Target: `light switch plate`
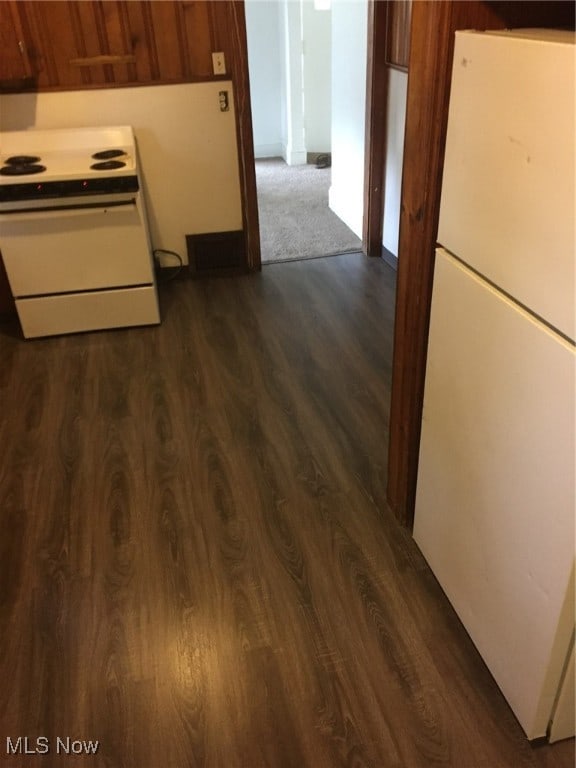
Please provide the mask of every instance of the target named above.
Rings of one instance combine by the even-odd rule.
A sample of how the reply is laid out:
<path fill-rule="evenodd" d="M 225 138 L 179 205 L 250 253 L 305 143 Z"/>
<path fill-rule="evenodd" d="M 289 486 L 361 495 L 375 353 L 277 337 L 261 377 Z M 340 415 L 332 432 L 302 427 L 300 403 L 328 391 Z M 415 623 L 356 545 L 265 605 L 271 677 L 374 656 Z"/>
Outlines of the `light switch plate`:
<path fill-rule="evenodd" d="M 213 71 L 214 75 L 222 75 L 226 73 L 225 60 L 224 52 L 212 52 Z"/>

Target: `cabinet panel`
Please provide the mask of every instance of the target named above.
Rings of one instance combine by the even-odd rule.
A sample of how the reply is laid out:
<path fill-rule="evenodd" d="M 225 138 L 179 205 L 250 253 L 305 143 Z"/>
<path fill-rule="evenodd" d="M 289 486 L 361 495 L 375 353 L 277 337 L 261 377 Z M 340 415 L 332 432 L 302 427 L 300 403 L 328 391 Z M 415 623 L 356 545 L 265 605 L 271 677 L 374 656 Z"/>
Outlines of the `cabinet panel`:
<path fill-rule="evenodd" d="M 147 19 L 154 33 L 155 46 L 150 52 L 155 54 L 158 77 L 163 80 L 174 81 L 185 77 L 186 67 L 184 31 L 180 23 L 180 3 L 166 2 L 159 0 L 153 0 L 147 4 Z"/>
<path fill-rule="evenodd" d="M 87 85 L 110 85 L 127 83 L 135 79 L 134 63 L 135 59 L 131 42 L 125 4 L 120 2 L 71 3 L 70 14 L 75 32 L 75 51 L 64 64 L 67 67 L 79 69 L 83 80 Z"/>
<path fill-rule="evenodd" d="M 146 2 L 119 0 L 83 2 L 63 2 L 59 0 L 33 0 L 23 3 L 0 0 L 3 55 L 0 64 L 0 81 L 4 81 L 3 90 L 23 89 L 21 81 L 23 77 L 33 77 L 34 81 L 27 84 L 40 90 L 73 89 L 159 83 L 174 83 L 213 79 L 212 50 L 223 50 L 228 61 L 228 50 L 217 41 L 221 33 L 214 27 L 218 23 L 228 27 L 231 3 L 226 2 L 150 0 Z"/>
<path fill-rule="evenodd" d="M 70 67 L 69 60 L 84 55 L 80 35 L 77 9 L 74 3 L 45 1 L 19 4 L 19 12 L 30 36 L 27 42 L 37 85 L 41 89 L 66 83 L 69 87 L 78 88 L 90 84 L 89 77 L 78 67 Z"/>
<path fill-rule="evenodd" d="M 0 2 L 0 38 L 1 62 L 0 83 L 5 87 L 16 86 L 32 76 L 32 71 L 24 42 L 24 37 L 21 25 L 16 2 Z"/>
<path fill-rule="evenodd" d="M 184 27 L 189 70 L 190 74 L 194 73 L 198 76 L 209 76 L 213 75 L 211 54 L 213 50 L 220 50 L 211 46 L 211 40 L 214 36 L 209 13 L 208 2 L 182 2 L 182 18 Z M 206 30 L 210 30 L 210 34 L 206 34 Z"/>
<path fill-rule="evenodd" d="M 148 3 L 134 2 L 121 3 L 125 15 L 130 47 L 135 57 L 134 63 L 131 67 L 131 75 L 133 83 L 151 83 L 159 80 L 159 74 L 158 67 L 152 64 L 156 61 L 155 54 L 155 37 Z"/>

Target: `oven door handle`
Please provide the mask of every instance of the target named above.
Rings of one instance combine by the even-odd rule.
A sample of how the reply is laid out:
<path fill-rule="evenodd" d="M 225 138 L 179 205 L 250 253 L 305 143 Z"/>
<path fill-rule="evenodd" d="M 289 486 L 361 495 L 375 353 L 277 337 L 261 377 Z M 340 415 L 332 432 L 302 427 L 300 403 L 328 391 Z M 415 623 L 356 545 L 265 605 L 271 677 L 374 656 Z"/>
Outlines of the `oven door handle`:
<path fill-rule="evenodd" d="M 67 205 L 53 205 L 49 207 L 34 207 L 8 211 L 0 211 L 1 220 L 5 222 L 13 221 L 40 220 L 56 219 L 63 216 L 79 218 L 88 216 L 99 212 L 112 215 L 116 213 L 125 212 L 127 207 L 135 210 L 137 208 L 135 198 L 126 200 Z"/>

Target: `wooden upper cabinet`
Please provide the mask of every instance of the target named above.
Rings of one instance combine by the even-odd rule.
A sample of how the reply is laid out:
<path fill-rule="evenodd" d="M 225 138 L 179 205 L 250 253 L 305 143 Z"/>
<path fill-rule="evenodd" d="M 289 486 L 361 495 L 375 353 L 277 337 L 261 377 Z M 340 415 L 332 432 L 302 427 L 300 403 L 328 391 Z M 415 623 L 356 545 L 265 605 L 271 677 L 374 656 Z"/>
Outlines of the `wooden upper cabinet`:
<path fill-rule="evenodd" d="M 0 85 L 9 90 L 22 83 L 39 90 L 60 90 L 129 85 L 186 82 L 213 79 L 212 54 L 218 35 L 214 28 L 216 17 L 210 0 L 173 1 L 169 0 L 107 0 L 96 2 L 85 2 L 53 0 L 30 0 L 26 2 L 0 0 L 0 20 L 2 32 L 2 55 L 0 59 Z"/>
<path fill-rule="evenodd" d="M 388 31 L 386 49 L 386 63 L 391 66 L 407 70 L 409 58 L 412 0 L 391 0 L 388 4 L 388 12 L 390 15 L 387 27 Z"/>
<path fill-rule="evenodd" d="M 0 2 L 0 86 L 6 89 L 13 89 L 31 82 L 33 74 L 25 43 L 16 0 Z"/>

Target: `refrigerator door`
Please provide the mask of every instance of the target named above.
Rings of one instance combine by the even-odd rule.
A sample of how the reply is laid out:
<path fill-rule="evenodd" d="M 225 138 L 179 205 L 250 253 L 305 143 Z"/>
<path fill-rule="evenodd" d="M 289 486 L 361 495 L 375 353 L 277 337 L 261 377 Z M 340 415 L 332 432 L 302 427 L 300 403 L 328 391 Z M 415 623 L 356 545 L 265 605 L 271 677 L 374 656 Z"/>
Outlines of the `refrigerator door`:
<path fill-rule="evenodd" d="M 573 574 L 574 553 L 575 435 L 575 352 L 573 346 L 484 281 L 440 248 L 436 259 L 414 529 L 414 538 L 529 738 L 545 736 L 574 628 L 574 600 L 567 599 Z"/>
<path fill-rule="evenodd" d="M 574 33 L 544 30 L 497 33 L 457 32 L 456 37 L 438 238 L 440 244 L 569 338 L 575 339 L 576 314 L 574 297 L 575 275 L 575 114 L 576 75 Z"/>
<path fill-rule="evenodd" d="M 576 714 L 574 682 L 575 676 L 575 653 L 574 644 L 572 644 L 571 651 L 567 661 L 566 669 L 562 684 L 559 691 L 557 701 L 553 712 L 549 736 L 550 743 L 574 736 Z"/>

